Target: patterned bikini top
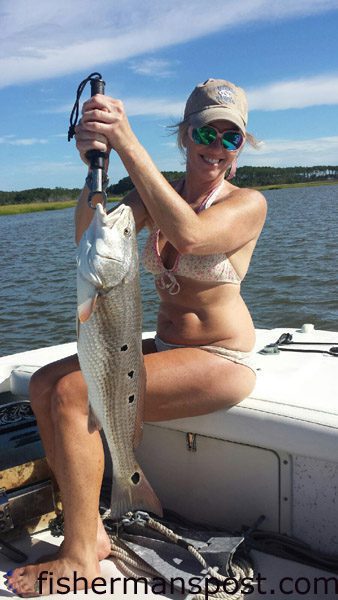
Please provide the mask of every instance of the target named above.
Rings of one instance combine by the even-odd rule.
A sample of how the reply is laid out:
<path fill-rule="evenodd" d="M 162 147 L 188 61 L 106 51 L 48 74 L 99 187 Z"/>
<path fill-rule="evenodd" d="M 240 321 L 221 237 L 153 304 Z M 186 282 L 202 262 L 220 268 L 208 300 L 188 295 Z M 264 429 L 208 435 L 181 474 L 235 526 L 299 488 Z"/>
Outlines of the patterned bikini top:
<path fill-rule="evenodd" d="M 146 271 L 152 273 L 155 277 L 157 286 L 161 289 L 166 289 L 172 296 L 180 292 L 180 285 L 175 276 L 183 276 L 191 279 L 208 282 L 240 284 L 241 279 L 225 253 L 220 253 L 207 255 L 177 254 L 173 267 L 168 269 L 163 264 L 159 249 L 159 243 L 160 229 L 154 223 L 147 240 L 142 255 L 142 263 Z M 217 197 L 223 184 L 222 183 L 208 195 L 208 196 L 195 210 L 196 214 L 210 207 Z"/>

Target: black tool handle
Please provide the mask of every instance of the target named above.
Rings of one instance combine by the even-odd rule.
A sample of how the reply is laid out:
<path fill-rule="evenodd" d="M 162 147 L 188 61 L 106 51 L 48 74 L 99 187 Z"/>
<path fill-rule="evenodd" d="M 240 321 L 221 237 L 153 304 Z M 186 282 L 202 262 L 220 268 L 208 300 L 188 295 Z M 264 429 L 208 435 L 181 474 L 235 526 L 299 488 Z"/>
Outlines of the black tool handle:
<path fill-rule="evenodd" d="M 104 96 L 105 90 L 105 81 L 98 77 L 97 77 L 90 80 L 91 90 L 91 96 L 93 96 L 97 94 L 103 94 Z"/>
<path fill-rule="evenodd" d="M 101 152 L 97 150 L 90 150 L 86 153 L 86 157 L 90 160 L 90 167 L 93 172 L 98 169 L 104 170 L 104 160 L 106 157 L 105 153 Z M 91 96 L 98 94 L 105 94 L 105 82 L 100 78 L 94 78 L 90 80 L 91 90 Z M 102 187 L 101 189 L 95 189 L 92 191 L 102 191 Z M 100 178 L 95 177 L 95 173 L 93 173 L 94 179 L 102 179 Z M 99 186 L 94 184 L 95 188 Z M 97 183 L 99 184 L 99 180 Z"/>

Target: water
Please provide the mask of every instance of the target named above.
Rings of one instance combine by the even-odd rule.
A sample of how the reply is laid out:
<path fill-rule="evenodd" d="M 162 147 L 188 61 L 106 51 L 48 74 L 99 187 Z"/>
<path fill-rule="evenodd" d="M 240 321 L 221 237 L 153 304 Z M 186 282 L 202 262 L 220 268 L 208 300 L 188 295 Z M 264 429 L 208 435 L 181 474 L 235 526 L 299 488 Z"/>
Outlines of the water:
<path fill-rule="evenodd" d="M 267 191 L 265 195 L 268 201 L 268 215 L 266 224 L 254 254 L 250 269 L 242 287 L 243 296 L 253 317 L 256 327 L 298 327 L 306 322 L 314 323 L 317 329 L 338 330 L 337 287 L 337 247 L 338 213 L 337 208 L 338 186 L 322 186 Z M 73 208 L 58 211 L 0 217 L 1 263 L 0 312 L 0 356 L 31 349 L 75 340 L 76 287 L 75 245 L 73 239 Z M 158 303 L 152 276 L 141 270 L 141 283 L 143 300 L 144 330 L 155 330 Z M 140 234 L 140 247 L 144 244 L 146 232 Z"/>

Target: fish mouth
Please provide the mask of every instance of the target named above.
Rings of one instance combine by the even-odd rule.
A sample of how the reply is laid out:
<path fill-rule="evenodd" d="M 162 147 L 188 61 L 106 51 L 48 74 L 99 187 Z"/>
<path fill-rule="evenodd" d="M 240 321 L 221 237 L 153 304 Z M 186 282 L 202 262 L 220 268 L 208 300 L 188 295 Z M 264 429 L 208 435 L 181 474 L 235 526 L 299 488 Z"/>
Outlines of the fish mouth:
<path fill-rule="evenodd" d="M 126 205 L 120 204 L 113 208 L 107 213 L 100 203 L 97 206 L 100 215 L 106 225 L 110 227 L 114 226 L 115 223 L 127 209 L 132 210 Z M 130 223 L 130 219 L 128 219 L 128 226 Z"/>
<path fill-rule="evenodd" d="M 101 260 L 105 260 L 114 262 L 119 264 L 123 264 L 123 259 L 118 258 L 111 256 L 104 255 L 97 253 L 97 257 Z"/>

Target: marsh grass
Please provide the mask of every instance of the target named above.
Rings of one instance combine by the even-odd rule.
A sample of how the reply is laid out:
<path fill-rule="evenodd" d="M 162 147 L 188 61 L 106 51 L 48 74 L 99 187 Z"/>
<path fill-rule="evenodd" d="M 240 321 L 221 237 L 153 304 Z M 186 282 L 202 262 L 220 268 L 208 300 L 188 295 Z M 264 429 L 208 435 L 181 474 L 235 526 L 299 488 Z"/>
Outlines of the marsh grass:
<path fill-rule="evenodd" d="M 67 201 L 65 202 L 52 202 L 48 203 L 44 202 L 15 204 L 11 204 L 0 206 L 0 216 L 36 212 L 40 211 L 57 210 L 76 206 L 76 201 Z"/>
<path fill-rule="evenodd" d="M 41 202 L 0 205 L 0 216 L 12 215 L 24 213 L 29 213 L 41 211 L 50 211 L 63 209 L 73 207 L 77 204 L 77 201 L 73 200 L 71 201 Z M 311 187 L 315 186 L 332 185 L 338 185 L 338 181 L 334 181 L 323 181 L 303 183 L 285 184 L 272 184 L 264 186 L 253 186 L 259 190 L 271 190 L 289 188 Z M 122 196 L 117 197 L 109 197 L 107 202 L 109 203 L 121 201 Z"/>
<path fill-rule="evenodd" d="M 338 185 L 338 181 L 320 181 L 316 182 L 301 183 L 285 184 L 273 184 L 262 186 L 258 186 L 254 188 L 259 190 L 263 191 L 266 190 L 270 190 L 290 188 L 297 188 L 312 187 L 328 185 Z"/>
<path fill-rule="evenodd" d="M 73 201 L 45 202 L 28 203 L 12 204 L 4 205 L 0 206 L 0 216 L 13 215 L 25 213 L 31 213 L 41 211 L 51 211 L 75 207 L 78 201 Z M 108 202 L 115 202 L 120 200 L 120 198 L 112 197 L 114 198 L 108 198 Z"/>

